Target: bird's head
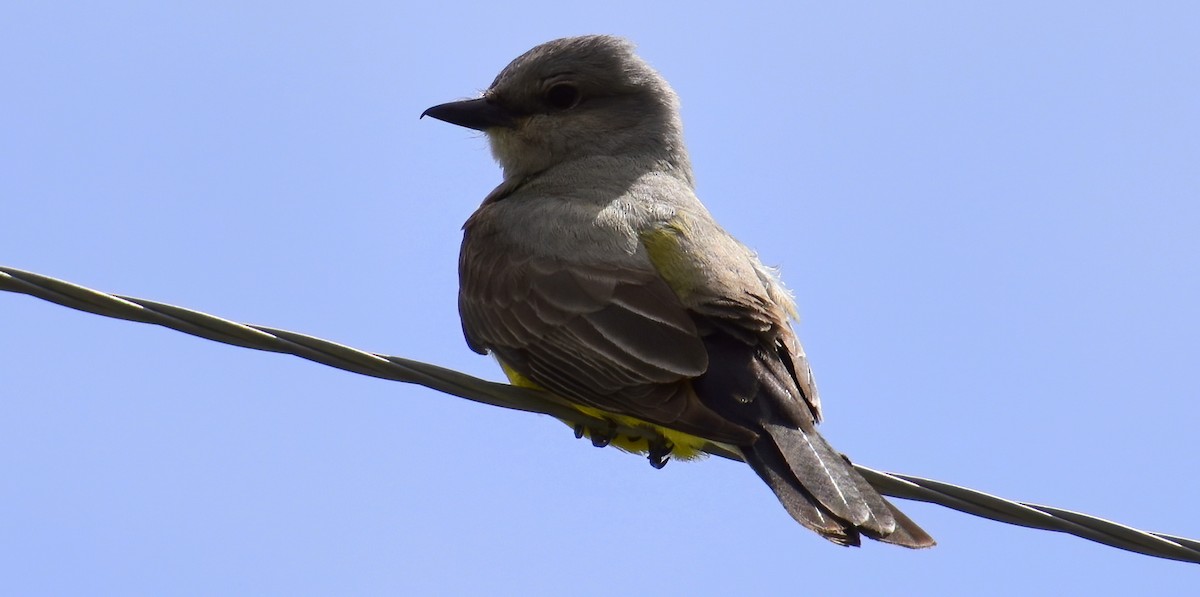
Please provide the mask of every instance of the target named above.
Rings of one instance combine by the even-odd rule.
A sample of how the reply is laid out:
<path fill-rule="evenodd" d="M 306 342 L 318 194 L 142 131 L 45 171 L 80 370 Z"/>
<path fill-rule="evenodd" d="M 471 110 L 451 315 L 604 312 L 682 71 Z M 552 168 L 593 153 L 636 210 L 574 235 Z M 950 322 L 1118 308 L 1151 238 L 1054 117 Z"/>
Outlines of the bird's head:
<path fill-rule="evenodd" d="M 507 179 L 528 177 L 562 163 L 598 156 L 626 157 L 659 161 L 666 169 L 676 168 L 690 178 L 690 168 L 682 139 L 677 96 L 661 76 L 634 53 L 632 43 L 606 34 L 557 39 L 534 47 L 508 64 L 479 98 L 432 106 L 421 115 L 485 132 Z"/>

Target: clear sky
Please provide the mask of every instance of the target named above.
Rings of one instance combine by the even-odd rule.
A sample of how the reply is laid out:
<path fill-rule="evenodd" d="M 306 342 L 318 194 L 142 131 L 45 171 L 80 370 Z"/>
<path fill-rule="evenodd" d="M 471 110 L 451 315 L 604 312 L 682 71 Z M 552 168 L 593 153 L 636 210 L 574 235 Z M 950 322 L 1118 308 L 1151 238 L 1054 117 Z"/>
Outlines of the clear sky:
<path fill-rule="evenodd" d="M 1186 2 L 827 3 L 725 4 L 719 10 L 666 2 L 486 3 L 113 2 L 90 7 L 7 1 L 0 16 L 0 262 L 113 292 L 158 300 L 498 378 L 494 362 L 469 351 L 461 338 L 455 304 L 459 226 L 500 177 L 479 134 L 418 116 L 427 106 L 476 94 L 513 57 L 543 40 L 595 31 L 626 35 L 678 90 L 701 198 L 727 228 L 783 270 L 805 317 L 800 327 L 826 404 L 825 435 L 857 462 L 1101 516 L 1149 530 L 1200 538 L 1196 362 L 1200 352 L 1200 9 Z M 839 549 L 794 524 L 748 467 L 717 459 L 654 470 L 639 458 L 591 447 L 553 419 L 484 407 L 417 387 L 365 378 L 289 357 L 220 345 L 171 331 L 77 312 L 24 296 L 0 293 L 0 581 L 11 595 L 720 594 L 904 595 L 1127 594 L 1194 590 L 1200 569 L 916 503 L 899 503 L 941 542 L 923 553 L 873 544 Z"/>

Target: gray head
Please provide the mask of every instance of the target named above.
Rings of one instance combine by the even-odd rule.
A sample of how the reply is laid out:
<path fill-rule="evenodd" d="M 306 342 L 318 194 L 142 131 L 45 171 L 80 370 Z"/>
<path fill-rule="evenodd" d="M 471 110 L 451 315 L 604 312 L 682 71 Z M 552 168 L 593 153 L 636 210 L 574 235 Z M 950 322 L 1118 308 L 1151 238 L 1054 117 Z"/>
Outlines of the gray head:
<path fill-rule="evenodd" d="M 479 99 L 441 104 L 421 114 L 485 132 L 507 179 L 527 177 L 562 163 L 599 156 L 628 158 L 651 163 L 691 180 L 691 170 L 683 143 L 677 96 L 662 77 L 634 53 L 632 44 L 620 38 L 600 34 L 554 40 L 534 47 L 508 64 Z"/>

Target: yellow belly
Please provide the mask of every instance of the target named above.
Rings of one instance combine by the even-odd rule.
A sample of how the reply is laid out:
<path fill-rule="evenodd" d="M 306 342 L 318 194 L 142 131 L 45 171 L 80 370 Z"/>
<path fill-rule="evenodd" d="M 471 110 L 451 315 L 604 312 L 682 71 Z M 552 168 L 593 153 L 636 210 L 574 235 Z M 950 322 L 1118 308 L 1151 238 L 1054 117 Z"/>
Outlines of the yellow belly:
<path fill-rule="evenodd" d="M 613 413 L 588 406 L 572 403 L 571 406 L 585 415 L 614 422 L 619 425 L 653 430 L 671 442 L 671 457 L 682 460 L 693 460 L 706 456 L 702 449 L 709 441 L 699 437 L 655 424 L 631 416 Z M 648 440 L 618 436 L 611 439 L 610 445 L 627 452 L 644 455 L 649 453 L 650 449 Z M 506 376 L 512 385 L 546 391 L 545 389 L 504 363 L 498 360 Z M 584 428 L 584 435 L 591 439 L 591 430 Z M 575 424 L 563 421 L 571 427 Z"/>

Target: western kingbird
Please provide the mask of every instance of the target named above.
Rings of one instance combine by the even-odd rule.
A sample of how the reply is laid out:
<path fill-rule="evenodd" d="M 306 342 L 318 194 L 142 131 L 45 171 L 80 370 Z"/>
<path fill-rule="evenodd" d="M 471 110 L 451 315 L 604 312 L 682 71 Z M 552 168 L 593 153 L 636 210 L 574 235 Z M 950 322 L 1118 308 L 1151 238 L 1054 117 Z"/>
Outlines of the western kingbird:
<path fill-rule="evenodd" d="M 837 544 L 858 545 L 862 536 L 914 548 L 933 546 L 932 538 L 879 494 L 816 430 L 822 412 L 809 364 L 788 320 L 795 317 L 794 302 L 773 271 L 718 225 L 697 198 L 674 91 L 622 38 L 595 35 L 555 40 L 533 48 L 508 64 L 480 98 L 437 105 L 422 114 L 486 133 L 504 178 L 466 222 L 459 264 L 459 308 L 466 341 L 475 352 L 494 355 L 513 384 L 545 389 L 570 401 L 580 412 L 623 424 L 652 427 L 666 440 L 655 445 L 597 429 L 580 430 L 597 442 L 648 455 L 653 465 L 662 466 L 668 457 L 693 458 L 707 442 L 738 451 L 797 521 Z"/>

